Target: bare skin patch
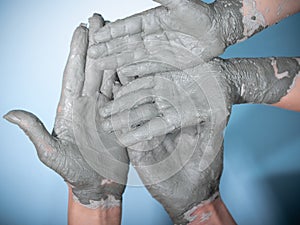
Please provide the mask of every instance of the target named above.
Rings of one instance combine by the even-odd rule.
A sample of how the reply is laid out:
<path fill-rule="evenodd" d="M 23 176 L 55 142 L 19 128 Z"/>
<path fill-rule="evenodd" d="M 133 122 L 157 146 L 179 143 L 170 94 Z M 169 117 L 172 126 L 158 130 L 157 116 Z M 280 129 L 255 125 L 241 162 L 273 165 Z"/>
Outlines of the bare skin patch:
<path fill-rule="evenodd" d="M 200 222 L 202 223 L 209 220 L 211 217 L 212 216 L 212 212 L 208 212 L 206 213 L 202 213 Z"/>
<path fill-rule="evenodd" d="M 244 33 L 245 38 L 252 36 L 255 33 L 262 28 L 266 27 L 267 24 L 263 15 L 258 9 L 256 3 L 256 1 L 250 0 L 244 0 L 243 3 L 243 12 L 242 12 L 244 16 L 243 18 L 244 30 L 243 35 Z"/>
<path fill-rule="evenodd" d="M 209 199 L 203 201 L 199 204 L 195 206 L 191 209 L 184 213 L 184 219 L 188 221 L 192 224 L 192 223 L 197 217 L 197 213 L 195 212 L 202 210 L 204 206 L 208 205 L 209 204 L 219 197 L 219 192 L 214 193 Z M 203 212 L 201 215 L 201 217 L 200 221 L 203 222 L 207 221 L 211 216 L 212 214 L 211 212 L 205 213 L 207 212 Z"/>
<path fill-rule="evenodd" d="M 289 72 L 287 71 L 280 73 L 279 73 L 276 59 L 272 58 L 271 65 L 273 66 L 275 75 L 278 79 L 282 79 L 286 77 L 289 77 Z"/>

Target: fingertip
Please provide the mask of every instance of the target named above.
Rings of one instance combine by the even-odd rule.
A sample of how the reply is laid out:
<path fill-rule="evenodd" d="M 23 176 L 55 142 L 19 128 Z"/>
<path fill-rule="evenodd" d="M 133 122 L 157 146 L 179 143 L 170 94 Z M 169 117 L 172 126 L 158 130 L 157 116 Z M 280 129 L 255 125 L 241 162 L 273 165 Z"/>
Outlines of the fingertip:
<path fill-rule="evenodd" d="M 88 29 L 86 24 L 82 23 L 75 29 L 72 39 L 71 46 L 71 50 L 78 51 L 82 51 L 82 49 L 86 49 L 87 48 L 88 40 Z"/>
<path fill-rule="evenodd" d="M 9 112 L 3 116 L 3 118 L 10 122 L 15 124 L 19 124 L 21 121 L 21 120 L 17 115 L 17 111 L 15 110 L 13 110 Z"/>
<path fill-rule="evenodd" d="M 99 112 L 100 116 L 104 118 L 108 117 L 107 107 L 102 107 Z"/>
<path fill-rule="evenodd" d="M 74 32 L 74 35 L 80 35 L 82 33 L 86 33 L 88 31 L 87 24 L 85 23 L 80 23 L 79 25 Z"/>
<path fill-rule="evenodd" d="M 102 17 L 103 16 L 97 13 L 94 13 L 92 17 L 90 17 L 88 21 L 89 21 L 89 25 L 90 31 L 91 33 L 95 33 L 97 31 L 102 27 L 104 26 L 105 22 L 104 18 Z"/>
<path fill-rule="evenodd" d="M 85 28 L 87 28 L 87 24 L 86 23 L 82 23 L 81 22 L 80 27 Z"/>
<path fill-rule="evenodd" d="M 101 124 L 102 129 L 106 132 L 111 132 L 112 131 L 111 126 L 111 120 L 109 119 L 105 119 L 107 120 L 104 120 Z"/>
<path fill-rule="evenodd" d="M 97 47 L 98 46 L 92 45 L 94 46 L 89 47 L 88 52 L 88 56 L 93 59 L 97 59 L 100 55 L 100 53 Z"/>
<path fill-rule="evenodd" d="M 89 18 L 89 21 L 94 19 L 98 19 L 96 20 L 100 22 L 100 24 L 104 24 L 105 22 L 105 21 L 102 15 L 98 13 L 94 13 L 92 16 L 92 17 Z"/>
<path fill-rule="evenodd" d="M 118 140 L 123 146 L 128 147 L 132 146 L 140 142 L 144 141 L 145 140 L 141 140 L 136 138 L 130 133 L 129 134 L 125 134 L 118 138 Z"/>

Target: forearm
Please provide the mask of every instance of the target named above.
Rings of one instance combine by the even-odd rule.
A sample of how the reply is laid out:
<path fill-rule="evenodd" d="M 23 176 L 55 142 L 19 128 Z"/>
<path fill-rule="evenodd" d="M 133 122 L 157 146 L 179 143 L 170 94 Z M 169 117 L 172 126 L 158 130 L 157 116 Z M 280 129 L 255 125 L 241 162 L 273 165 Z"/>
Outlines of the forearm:
<path fill-rule="evenodd" d="M 234 103 L 238 104 L 241 103 L 253 103 L 276 104 L 280 104 L 277 106 L 282 106 L 282 102 L 291 104 L 290 106 L 285 108 L 296 110 L 300 110 L 300 91 L 299 87 L 300 67 L 300 59 L 294 58 L 258 58 L 256 59 L 232 59 L 226 60 L 221 63 L 221 67 L 226 78 L 230 83 L 231 91 Z"/>
<path fill-rule="evenodd" d="M 109 208 L 103 208 L 91 209 L 84 206 L 78 202 L 79 201 L 74 200 L 72 191 L 70 187 L 69 186 L 68 211 L 68 224 L 71 225 L 120 225 L 121 221 L 121 206 Z"/>
<path fill-rule="evenodd" d="M 245 40 L 253 35 L 269 26 L 274 24 L 287 17 L 300 11 L 300 1 L 292 0 L 223 0 L 219 0 L 214 3 L 214 8 L 218 13 L 221 26 L 223 39 L 227 46 L 231 45 L 237 42 Z"/>

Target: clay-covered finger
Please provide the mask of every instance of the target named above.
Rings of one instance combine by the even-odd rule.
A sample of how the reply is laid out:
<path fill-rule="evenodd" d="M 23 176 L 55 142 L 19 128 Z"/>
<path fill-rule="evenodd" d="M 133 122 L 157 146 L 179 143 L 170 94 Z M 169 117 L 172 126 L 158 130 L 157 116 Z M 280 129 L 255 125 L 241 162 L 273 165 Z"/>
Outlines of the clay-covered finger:
<path fill-rule="evenodd" d="M 136 91 L 144 89 L 149 89 L 154 87 L 155 85 L 155 81 L 153 76 L 148 76 L 150 77 L 145 77 L 136 79 L 132 81 L 128 84 L 124 86 L 121 86 L 114 94 L 114 99 L 117 99 L 121 97 L 130 93 L 136 92 Z"/>
<path fill-rule="evenodd" d="M 49 161 L 50 157 L 57 152 L 58 149 L 56 149 L 57 145 L 55 139 L 51 136 L 42 123 L 34 114 L 21 110 L 12 110 L 3 117 L 8 121 L 17 125 L 21 128 L 30 139 L 35 146 L 40 159 L 48 166 L 51 166 L 51 161 Z"/>
<path fill-rule="evenodd" d="M 119 54 L 111 55 L 106 57 L 100 58 L 97 59 L 98 63 L 98 65 L 97 65 L 99 70 L 115 70 L 123 66 L 124 66 L 141 61 L 142 60 L 147 60 L 149 57 L 149 53 L 144 49 L 136 49 L 135 51 L 123 52 Z"/>
<path fill-rule="evenodd" d="M 152 90 L 150 89 L 144 89 L 121 97 L 104 105 L 104 106 L 99 109 L 99 112 L 102 117 L 107 117 L 123 111 L 128 110 L 134 107 L 136 107 L 143 104 L 153 102 L 155 96 L 152 94 Z"/>
<path fill-rule="evenodd" d="M 68 99 L 80 96 L 81 94 L 84 81 L 84 70 L 86 62 L 86 57 L 88 45 L 88 29 L 82 23 L 75 31 L 73 35 L 69 56 L 64 72 L 61 98 L 59 104 L 63 108 L 68 100 Z"/>
<path fill-rule="evenodd" d="M 82 94 L 84 96 L 91 96 L 98 92 L 99 92 L 101 85 L 103 77 L 103 70 L 99 69 L 97 65 L 98 61 L 92 58 L 88 57 L 87 58 L 85 69 L 85 79 Z M 99 28 L 104 26 L 104 22 L 103 18 L 98 15 L 94 15 L 91 20 L 92 24 L 91 23 L 92 29 L 99 29 Z M 90 36 L 94 34 L 90 33 Z M 88 51 L 89 52 L 90 51 L 90 47 Z M 91 36 L 90 39 L 92 39 Z"/>
<path fill-rule="evenodd" d="M 118 71 L 119 76 L 126 77 L 142 77 L 151 74 L 159 73 L 163 72 L 167 72 L 176 71 L 174 70 L 178 69 L 173 66 L 165 63 L 153 61 L 148 61 L 146 62 L 140 62 L 136 63 L 126 66 L 119 68 Z"/>
<path fill-rule="evenodd" d="M 102 84 L 100 90 L 101 93 L 105 95 L 108 99 L 112 99 L 113 95 L 113 89 L 114 83 L 116 79 L 117 73 L 116 75 L 116 71 L 112 70 L 105 70 L 103 75 Z"/>
<path fill-rule="evenodd" d="M 133 145 L 139 142 L 150 140 L 154 137 L 161 136 L 168 133 L 172 132 L 175 128 L 174 126 L 167 123 L 164 119 L 160 117 L 157 117 L 147 122 L 141 126 L 132 131 L 126 133 L 119 137 L 119 142 L 125 146 L 128 147 Z"/>
<path fill-rule="evenodd" d="M 98 43 L 102 42 L 106 42 L 120 37 L 124 37 L 137 34 L 142 34 L 144 35 L 157 33 L 157 32 L 161 31 L 161 22 L 160 17 L 165 13 L 167 13 L 167 9 L 164 7 L 158 7 L 151 9 L 135 15 L 128 17 L 124 19 L 109 23 L 108 26 L 103 27 L 99 31 L 94 34 L 94 40 Z"/>
<path fill-rule="evenodd" d="M 88 57 L 87 59 L 85 71 L 85 79 L 83 88 L 82 93 L 83 96 L 92 96 L 96 93 L 98 93 L 102 84 L 103 77 L 104 71 L 101 69 L 99 69 L 97 64 L 98 64 L 97 60 L 93 59 L 92 59 Z"/>
<path fill-rule="evenodd" d="M 126 18 L 127 19 L 118 20 L 114 22 L 108 24 L 97 32 L 95 33 L 94 38 L 94 39 L 97 43 L 102 42 L 106 42 L 112 39 L 128 35 L 132 35 L 135 34 L 142 32 L 142 19 L 140 15 L 136 16 L 134 16 Z"/>
<path fill-rule="evenodd" d="M 103 121 L 102 126 L 103 130 L 104 130 L 108 132 L 125 129 L 130 130 L 134 127 L 141 124 L 142 123 L 150 120 L 158 116 L 159 116 L 159 112 L 155 106 L 154 104 L 145 104 L 136 108 L 129 110 L 124 111 L 118 114 L 116 114 L 109 118 Z"/>
<path fill-rule="evenodd" d="M 95 44 L 94 35 L 103 25 L 105 22 L 103 18 L 100 14 L 94 13 L 92 17 L 89 18 L 89 46 L 90 46 Z"/>
<path fill-rule="evenodd" d="M 118 54 L 127 51 L 133 51 L 137 49 L 145 49 L 145 48 L 141 34 L 136 34 L 134 35 L 126 36 L 118 38 L 113 39 L 107 42 L 103 42 L 95 44 L 91 46 L 90 46 L 88 54 L 89 54 L 89 57 L 97 59 L 103 57 L 114 54 Z"/>

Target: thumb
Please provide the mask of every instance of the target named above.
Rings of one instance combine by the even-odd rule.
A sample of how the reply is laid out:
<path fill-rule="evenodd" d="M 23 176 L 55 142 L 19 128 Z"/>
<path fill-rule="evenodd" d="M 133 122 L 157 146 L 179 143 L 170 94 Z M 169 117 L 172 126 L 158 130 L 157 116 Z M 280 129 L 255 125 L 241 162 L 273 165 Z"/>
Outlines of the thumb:
<path fill-rule="evenodd" d="M 39 156 L 42 161 L 52 153 L 56 151 L 56 140 L 51 136 L 42 123 L 34 114 L 25 111 L 19 110 L 14 110 L 4 115 L 4 119 L 8 120 L 8 121 L 17 125 L 21 128 L 34 144 Z"/>
<path fill-rule="evenodd" d="M 190 1 L 191 0 L 152 0 L 155 2 L 159 3 L 164 6 L 170 9 L 174 9 L 179 8 L 183 5 L 184 5 Z"/>

